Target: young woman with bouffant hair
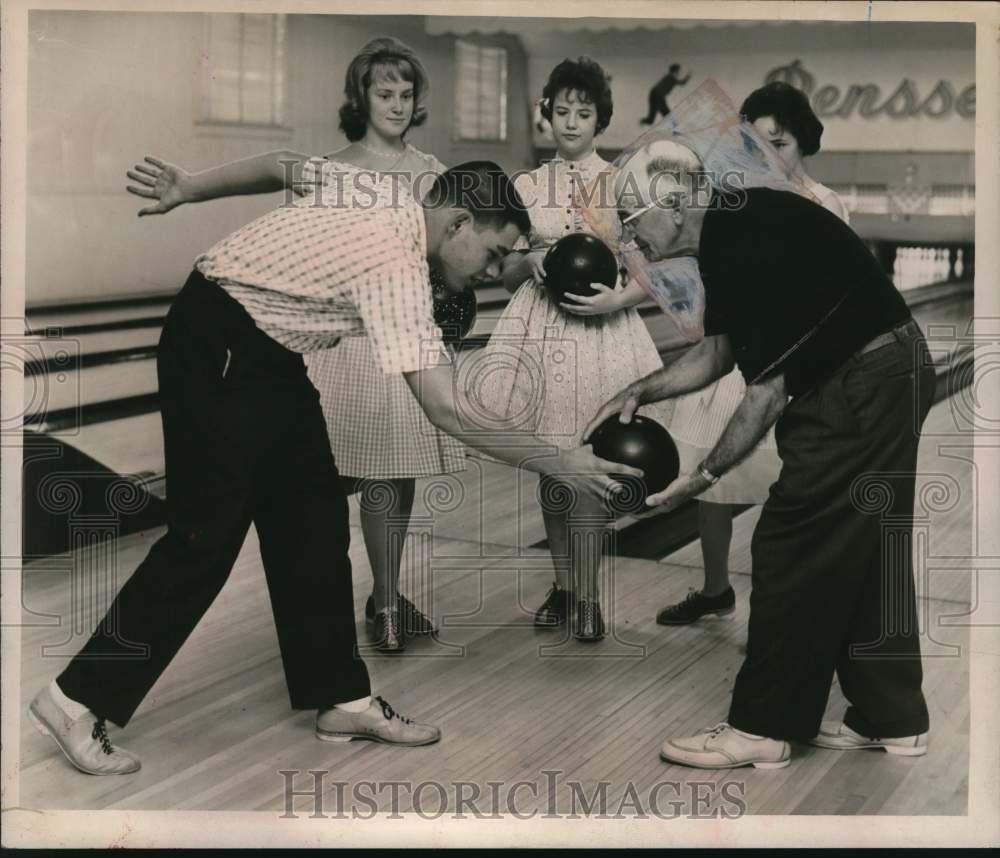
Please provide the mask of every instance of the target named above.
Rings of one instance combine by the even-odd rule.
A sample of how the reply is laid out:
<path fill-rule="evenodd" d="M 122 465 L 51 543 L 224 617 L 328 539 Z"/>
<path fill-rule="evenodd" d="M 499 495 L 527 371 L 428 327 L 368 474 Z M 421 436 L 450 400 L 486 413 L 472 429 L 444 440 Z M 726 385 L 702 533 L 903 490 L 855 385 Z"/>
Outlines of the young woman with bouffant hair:
<path fill-rule="evenodd" d="M 464 446 L 435 428 L 427 419 L 402 375 L 384 375 L 376 363 L 368 337 L 344 337 L 335 348 L 310 354 L 306 360 L 310 378 L 320 394 L 336 464 L 350 490 L 360 493 L 361 526 L 373 574 L 373 593 L 367 601 L 365 615 L 374 644 L 383 651 L 402 651 L 408 634 L 430 634 L 436 624 L 397 590 L 403 547 L 413 505 L 416 478 L 457 472 L 465 469 Z M 345 101 L 339 111 L 340 127 L 350 144 L 318 160 L 293 152 L 272 152 L 229 165 L 226 184 L 213 197 L 270 191 L 289 183 L 301 192 L 310 183 L 350 183 L 351 172 L 390 173 L 404 178 L 416 196 L 428 191 L 445 166 L 435 157 L 420 151 L 405 141 L 406 132 L 426 121 L 429 83 L 423 64 L 412 49 L 393 37 L 379 37 L 368 42 L 351 61 L 345 74 Z M 154 159 L 151 167 L 139 168 L 160 202 L 143 213 L 161 213 L 186 200 L 177 189 L 186 173 Z M 435 316 L 442 326 L 440 308 L 447 312 L 464 298 L 476 302 L 470 291 L 452 297 L 435 287 Z M 281 165 L 290 161 L 305 166 L 288 174 Z"/>

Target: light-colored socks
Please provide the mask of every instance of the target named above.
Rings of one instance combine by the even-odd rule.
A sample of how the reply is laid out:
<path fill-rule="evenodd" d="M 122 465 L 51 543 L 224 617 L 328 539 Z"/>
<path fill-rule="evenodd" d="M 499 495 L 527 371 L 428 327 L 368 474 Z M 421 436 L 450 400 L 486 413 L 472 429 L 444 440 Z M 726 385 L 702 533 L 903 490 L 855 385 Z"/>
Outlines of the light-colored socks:
<path fill-rule="evenodd" d="M 54 679 L 50 684 L 49 689 L 53 698 L 56 703 L 71 720 L 76 721 L 82 718 L 90 712 L 89 708 L 65 695 Z"/>
<path fill-rule="evenodd" d="M 372 701 L 371 695 L 357 700 L 340 703 L 335 704 L 334 708 L 353 713 L 359 713 L 368 709 Z"/>

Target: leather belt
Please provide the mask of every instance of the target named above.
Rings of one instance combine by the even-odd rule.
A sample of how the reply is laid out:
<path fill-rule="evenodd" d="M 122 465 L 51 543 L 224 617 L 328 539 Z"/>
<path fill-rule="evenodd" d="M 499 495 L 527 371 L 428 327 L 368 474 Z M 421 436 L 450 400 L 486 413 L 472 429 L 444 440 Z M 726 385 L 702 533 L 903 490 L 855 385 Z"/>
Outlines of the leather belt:
<path fill-rule="evenodd" d="M 907 332 L 911 331 L 920 332 L 914 320 L 911 319 L 906 322 L 887 332 L 879 335 L 874 338 L 854 354 L 855 357 L 859 357 L 870 352 L 904 339 Z"/>

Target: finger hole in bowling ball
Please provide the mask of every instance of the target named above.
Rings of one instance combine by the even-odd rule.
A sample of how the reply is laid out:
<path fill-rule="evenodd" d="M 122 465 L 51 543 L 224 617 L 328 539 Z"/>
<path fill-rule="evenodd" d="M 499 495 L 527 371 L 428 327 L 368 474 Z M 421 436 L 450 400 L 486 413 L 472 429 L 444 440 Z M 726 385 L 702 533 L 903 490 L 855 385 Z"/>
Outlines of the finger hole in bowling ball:
<path fill-rule="evenodd" d="M 579 232 L 564 236 L 549 249 L 543 261 L 546 276 L 545 285 L 551 300 L 557 304 L 565 302 L 567 293 L 591 297 L 597 293 L 590 284 L 601 283 L 614 288 L 618 274 L 617 260 L 614 253 L 602 240 L 591 234 Z"/>
<path fill-rule="evenodd" d="M 593 452 L 596 456 L 611 462 L 627 465 L 643 471 L 643 478 L 611 475 L 624 485 L 637 482 L 642 493 L 638 509 L 645 509 L 645 496 L 660 492 L 676 479 L 679 473 L 679 453 L 670 433 L 657 421 L 641 415 L 635 415 L 630 423 L 621 423 L 617 413 L 604 421 L 594 432 L 591 439 Z M 632 496 L 630 492 L 628 498 L 622 498 L 622 503 L 632 504 Z M 614 509 L 616 501 L 613 497 L 609 503 Z"/>
<path fill-rule="evenodd" d="M 613 513 L 617 515 L 638 514 L 646 509 L 645 498 L 649 495 L 644 479 L 621 474 L 611 474 L 610 477 L 619 483 L 623 489 L 619 492 L 608 492 L 604 502 L 606 507 Z"/>

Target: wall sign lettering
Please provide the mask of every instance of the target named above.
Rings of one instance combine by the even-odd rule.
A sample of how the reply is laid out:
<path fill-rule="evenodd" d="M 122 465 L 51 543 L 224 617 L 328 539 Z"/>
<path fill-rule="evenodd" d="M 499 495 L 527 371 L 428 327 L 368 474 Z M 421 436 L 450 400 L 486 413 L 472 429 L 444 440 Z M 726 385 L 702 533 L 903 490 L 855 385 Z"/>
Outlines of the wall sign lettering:
<path fill-rule="evenodd" d="M 954 115 L 972 120 L 975 116 L 975 84 L 968 85 L 958 93 L 949 81 L 940 80 L 929 93 L 922 93 L 912 80 L 905 78 L 890 95 L 885 96 L 878 85 L 871 83 L 850 85 L 845 89 L 829 84 L 817 88 L 814 76 L 796 59 L 791 64 L 773 69 L 766 75 L 765 82 L 782 81 L 803 90 L 810 98 L 817 116 L 848 118 L 854 114 L 867 118 L 884 115 L 894 118 L 913 118 L 921 116 L 938 119 Z"/>

